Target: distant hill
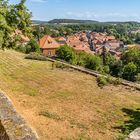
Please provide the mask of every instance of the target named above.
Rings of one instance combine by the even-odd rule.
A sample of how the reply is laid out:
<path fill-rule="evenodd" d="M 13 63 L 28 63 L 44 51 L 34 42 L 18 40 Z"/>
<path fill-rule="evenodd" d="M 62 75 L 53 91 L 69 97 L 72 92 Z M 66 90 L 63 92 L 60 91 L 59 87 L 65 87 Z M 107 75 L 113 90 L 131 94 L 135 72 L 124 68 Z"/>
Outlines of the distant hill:
<path fill-rule="evenodd" d="M 65 23 L 63 24 L 68 23 L 98 23 L 98 21 L 90 20 L 83 20 L 69 19 L 54 19 L 50 21 L 47 23 L 51 23 L 56 24 L 54 23 L 58 24 L 62 24 Z"/>
<path fill-rule="evenodd" d="M 32 20 L 33 25 L 34 24 L 39 24 L 37 25 L 43 24 L 47 24 L 49 22 L 45 21 L 36 20 Z"/>
<path fill-rule="evenodd" d="M 35 24 L 39 25 L 42 24 L 93 24 L 97 23 L 104 24 L 140 24 L 139 22 L 133 21 L 125 21 L 127 22 L 116 21 L 102 22 L 97 21 L 93 20 L 83 20 L 69 19 L 52 19 L 54 20 L 46 21 L 36 20 L 32 20 L 32 23 Z"/>
<path fill-rule="evenodd" d="M 133 21 L 123 21 L 125 22 L 119 21 L 111 21 L 107 22 L 101 22 L 101 23 L 114 24 L 140 24 L 139 22 Z"/>

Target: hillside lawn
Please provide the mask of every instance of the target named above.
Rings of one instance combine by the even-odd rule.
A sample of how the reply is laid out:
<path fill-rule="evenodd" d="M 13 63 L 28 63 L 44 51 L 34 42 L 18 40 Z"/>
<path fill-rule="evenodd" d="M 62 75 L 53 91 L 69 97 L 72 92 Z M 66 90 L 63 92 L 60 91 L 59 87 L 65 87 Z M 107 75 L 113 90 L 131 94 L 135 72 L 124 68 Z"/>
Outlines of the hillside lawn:
<path fill-rule="evenodd" d="M 33 128 L 36 131 L 40 138 L 40 140 L 118 140 L 124 137 L 124 131 L 126 127 L 129 133 L 131 131 L 140 125 L 140 92 L 130 88 L 123 86 L 116 86 L 110 85 L 103 88 L 98 87 L 95 77 L 74 70 L 68 69 L 52 69 L 52 62 L 44 62 L 24 59 L 25 55 L 14 51 L 8 50 L 4 51 L 0 50 L 0 89 L 6 93 L 11 99 L 17 110 Z"/>

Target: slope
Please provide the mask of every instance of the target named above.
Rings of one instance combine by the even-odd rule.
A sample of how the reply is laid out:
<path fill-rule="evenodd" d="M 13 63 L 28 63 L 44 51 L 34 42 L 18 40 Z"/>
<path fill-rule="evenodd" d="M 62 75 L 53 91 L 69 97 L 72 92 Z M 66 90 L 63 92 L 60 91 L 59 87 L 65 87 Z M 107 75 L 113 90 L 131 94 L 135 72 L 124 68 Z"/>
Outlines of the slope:
<path fill-rule="evenodd" d="M 4 91 L 12 100 L 18 112 L 22 114 L 25 119 L 37 132 L 41 140 L 86 140 L 112 140 L 117 139 L 120 135 L 124 135 L 122 131 L 127 127 L 128 131 L 132 131 L 138 122 L 137 115 L 138 117 L 140 113 L 138 110 L 140 107 L 140 96 L 139 91 L 122 86 L 107 86 L 102 89 L 97 86 L 96 79 L 90 75 L 84 74 L 80 72 L 69 69 L 56 69 L 52 70 L 52 66 L 51 62 L 42 62 L 38 61 L 26 60 L 24 58 L 25 55 L 11 50 L 4 51 L 0 51 L 0 89 Z M 129 122 L 130 120 L 134 121 Z"/>

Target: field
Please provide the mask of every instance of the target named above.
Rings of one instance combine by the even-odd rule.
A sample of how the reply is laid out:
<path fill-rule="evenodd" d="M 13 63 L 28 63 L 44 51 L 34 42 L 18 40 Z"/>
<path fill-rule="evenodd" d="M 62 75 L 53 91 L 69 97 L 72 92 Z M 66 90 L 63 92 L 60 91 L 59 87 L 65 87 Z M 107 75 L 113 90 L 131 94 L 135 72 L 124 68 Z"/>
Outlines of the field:
<path fill-rule="evenodd" d="M 68 69 L 52 69 L 52 62 L 45 62 L 29 60 L 24 59 L 24 54 L 9 50 L 7 51 L 0 51 L 0 89 L 6 93 L 11 99 L 17 110 L 25 119 L 32 127 L 38 134 L 41 140 L 114 140 L 121 139 L 126 133 L 131 131 L 140 125 L 140 92 L 130 88 L 122 86 L 116 86 L 110 85 L 103 88 L 98 87 L 95 77 L 76 71 Z"/>

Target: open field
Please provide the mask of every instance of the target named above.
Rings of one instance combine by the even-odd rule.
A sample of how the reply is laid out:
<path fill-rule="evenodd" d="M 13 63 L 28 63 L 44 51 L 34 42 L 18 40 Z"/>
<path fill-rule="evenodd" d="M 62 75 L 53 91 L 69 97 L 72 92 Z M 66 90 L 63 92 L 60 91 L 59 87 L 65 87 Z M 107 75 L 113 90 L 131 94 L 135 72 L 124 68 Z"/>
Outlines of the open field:
<path fill-rule="evenodd" d="M 51 62 L 44 62 L 29 60 L 25 60 L 23 54 L 12 51 L 0 51 L 0 89 L 4 91 L 12 100 L 18 112 L 22 114 L 26 121 L 35 129 L 39 136 L 41 140 L 114 140 L 120 138 L 123 133 L 121 130 L 127 129 L 127 130 L 131 131 L 140 125 L 140 110 L 140 91 L 136 91 L 127 87 L 121 86 L 112 86 L 114 85 L 107 86 L 102 89 L 97 86 L 96 79 L 92 76 L 77 71 L 71 70 L 66 70 L 56 69 L 52 70 L 52 66 Z"/>

